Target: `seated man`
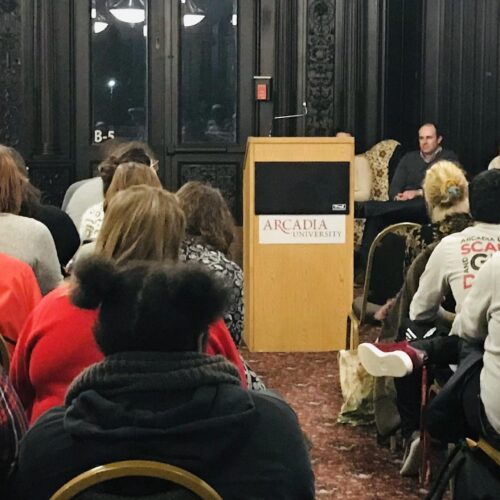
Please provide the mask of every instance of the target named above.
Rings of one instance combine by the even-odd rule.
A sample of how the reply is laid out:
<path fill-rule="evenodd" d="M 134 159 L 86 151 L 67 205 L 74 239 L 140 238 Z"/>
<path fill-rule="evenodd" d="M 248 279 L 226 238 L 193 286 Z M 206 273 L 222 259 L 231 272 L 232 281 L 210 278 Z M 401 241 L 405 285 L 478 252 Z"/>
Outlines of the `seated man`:
<path fill-rule="evenodd" d="M 451 362 L 450 358 L 456 360 L 458 347 L 455 339 L 440 336 L 429 341 L 432 336 L 436 337 L 436 330 L 433 326 L 443 313 L 441 306 L 442 299 L 451 291 L 456 304 L 455 312 L 459 314 L 463 301 L 470 290 L 481 265 L 500 248 L 500 170 L 490 170 L 481 173 L 473 179 L 469 186 L 469 196 L 471 215 L 475 221 L 474 225 L 444 238 L 435 248 L 420 279 L 418 289 L 410 305 L 410 319 L 414 324 L 400 332 L 399 340 L 405 338 L 413 342 L 400 342 L 393 344 L 361 344 L 358 349 L 361 362 L 367 371 L 375 376 L 386 376 L 403 377 L 396 380 L 397 395 L 403 435 L 410 442 L 413 434 L 419 427 L 420 395 L 420 376 L 409 376 L 413 371 L 414 363 L 421 366 L 422 356 L 414 348 L 426 350 L 433 363 L 443 366 Z"/>
<path fill-rule="evenodd" d="M 389 202 L 374 201 L 358 204 L 356 208 L 357 216 L 367 218 L 360 251 L 361 266 L 365 267 L 370 247 L 377 234 L 388 225 L 400 222 L 411 222 L 424 223 L 428 221 L 427 213 L 423 196 L 422 185 L 427 169 L 436 162 L 440 160 L 458 161 L 457 157 L 454 152 L 441 148 L 442 138 L 437 125 L 432 123 L 424 123 L 419 130 L 419 150 L 410 152 L 404 155 L 399 162 L 389 188 Z"/>
<path fill-rule="evenodd" d="M 175 266 L 163 264 L 132 263 L 119 267 L 96 255 L 76 265 L 77 282 L 71 298 L 80 307 L 99 310 L 99 318 L 94 331 L 96 341 L 106 358 L 81 372 L 69 388 L 64 406 L 51 409 L 40 417 L 22 442 L 16 470 L 12 480 L 10 499 L 45 500 L 66 482 L 80 473 L 100 464 L 131 459 L 154 460 L 184 468 L 205 480 L 225 499 L 290 499 L 305 500 L 314 498 L 314 477 L 302 434 L 295 413 L 284 401 L 271 393 L 247 391 L 241 387 L 238 371 L 221 356 L 209 356 L 204 353 L 208 327 L 224 310 L 228 292 L 215 277 L 200 268 L 181 264 Z M 133 486 L 144 487 L 138 480 Z"/>

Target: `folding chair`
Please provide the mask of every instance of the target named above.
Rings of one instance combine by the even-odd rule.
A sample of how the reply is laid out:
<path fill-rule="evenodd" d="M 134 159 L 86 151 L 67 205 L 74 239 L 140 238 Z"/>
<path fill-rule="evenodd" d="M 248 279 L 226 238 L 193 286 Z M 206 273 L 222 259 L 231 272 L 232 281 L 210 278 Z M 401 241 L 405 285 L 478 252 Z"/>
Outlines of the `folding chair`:
<path fill-rule="evenodd" d="M 389 299 L 395 296 L 402 287 L 404 279 L 404 263 L 406 247 L 406 238 L 411 231 L 421 226 L 415 223 L 404 222 L 392 225 L 381 231 L 374 240 L 369 251 L 363 294 L 354 300 L 352 310 L 349 315 L 350 333 L 350 349 L 356 349 L 359 342 L 359 327 L 372 317 L 375 311 Z"/>
<path fill-rule="evenodd" d="M 183 469 L 171 465 L 153 461 L 133 460 L 128 461 L 122 461 L 98 466 L 77 476 L 65 484 L 51 496 L 50 500 L 71 500 L 81 493 L 96 485 L 110 480 L 129 477 L 145 477 L 161 479 L 190 491 L 197 495 L 197 497 L 203 500 L 222 500 L 222 498 L 214 489 L 201 479 L 193 474 Z"/>

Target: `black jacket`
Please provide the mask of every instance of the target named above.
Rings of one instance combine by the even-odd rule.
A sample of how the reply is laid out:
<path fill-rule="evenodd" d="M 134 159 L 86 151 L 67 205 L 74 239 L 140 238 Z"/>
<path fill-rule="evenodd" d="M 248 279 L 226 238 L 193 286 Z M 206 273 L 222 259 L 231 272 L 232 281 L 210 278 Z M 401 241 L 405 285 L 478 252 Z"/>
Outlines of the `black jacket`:
<path fill-rule="evenodd" d="M 120 460 L 135 459 L 156 460 L 185 468 L 208 482 L 225 500 L 266 499 L 314 499 L 314 479 L 309 459 L 295 414 L 285 402 L 273 395 L 242 390 L 236 369 L 221 357 L 194 353 L 167 354 L 157 353 L 126 353 L 111 356 L 84 371 L 70 387 L 65 406 L 51 410 L 41 417 L 22 441 L 17 469 L 13 478 L 11 499 L 46 499 L 72 477 L 97 465 Z"/>

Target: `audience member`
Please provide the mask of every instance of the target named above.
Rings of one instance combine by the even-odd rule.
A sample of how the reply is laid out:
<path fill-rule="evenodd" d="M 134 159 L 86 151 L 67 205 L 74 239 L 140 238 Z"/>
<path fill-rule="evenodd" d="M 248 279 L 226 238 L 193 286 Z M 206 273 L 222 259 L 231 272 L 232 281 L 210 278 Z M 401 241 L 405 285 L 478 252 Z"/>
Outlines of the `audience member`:
<path fill-rule="evenodd" d="M 119 267 L 101 258 L 90 258 L 76 267 L 77 286 L 72 295 L 74 303 L 82 307 L 100 310 L 94 337 L 105 356 L 104 360 L 86 369 L 70 386 L 63 406 L 53 409 L 42 416 L 22 441 L 16 472 L 13 478 L 11 498 L 45 499 L 71 478 L 88 469 L 104 463 L 134 459 L 156 460 L 184 468 L 201 477 L 225 499 L 278 498 L 305 500 L 314 498 L 314 476 L 296 415 L 284 401 L 274 395 L 242 390 L 237 370 L 221 356 L 210 357 L 204 354 L 207 328 L 223 311 L 226 291 L 204 270 L 187 266 L 168 267 L 163 264 L 138 264 Z M 128 495 L 137 489 L 144 494 L 145 484 L 139 481 L 127 487 Z"/>
<path fill-rule="evenodd" d="M 63 211 L 57 207 L 41 203 L 41 192 L 28 181 L 24 185 L 23 201 L 19 215 L 32 218 L 41 222 L 48 228 L 54 240 L 60 264 L 63 270 L 80 246 L 80 240 L 78 232 L 71 218 Z M 28 173 L 23 157 L 14 149 L 10 147 L 10 153 L 22 175 L 28 179 Z"/>
<path fill-rule="evenodd" d="M 450 234 L 461 231 L 472 224 L 472 219 L 469 213 L 468 182 L 463 171 L 454 163 L 442 159 L 427 170 L 422 187 L 425 201 L 431 223 L 423 225 L 412 232 L 407 240 L 407 248 L 405 262 L 408 269 L 414 259 L 424 248 Z"/>
<path fill-rule="evenodd" d="M 430 429 L 437 437 L 460 438 L 471 437 L 476 439 L 483 437 L 500 445 L 500 398 L 498 392 L 498 383 L 500 379 L 500 318 L 498 309 L 500 284 L 500 254 L 497 253 L 483 265 L 478 273 L 473 287 L 464 301 L 461 311 L 457 316 L 452 329 L 453 338 L 461 348 L 460 339 L 477 347 L 479 352 L 470 354 L 461 362 L 457 371 L 444 387 L 443 394 L 430 409 Z M 454 402 L 458 400 L 458 405 L 449 404 L 451 391 Z M 454 437 L 450 432 L 450 421 L 452 429 L 457 433 Z M 447 360 L 456 363 L 458 359 Z M 481 369 L 481 357 L 483 364 Z"/>
<path fill-rule="evenodd" d="M 18 215 L 21 209 L 26 186 L 29 181 L 18 169 L 10 148 L 0 145 L 0 252 L 8 254 L 25 262 L 33 269 L 42 293 L 45 294 L 57 286 L 62 279 L 56 248 L 49 230 L 43 223 L 33 219 Z"/>
<path fill-rule="evenodd" d="M 104 216 L 108 205 L 112 198 L 119 192 L 136 185 L 146 185 L 161 188 L 161 183 L 154 168 L 142 163 L 130 162 L 126 162 L 117 166 L 114 172 L 112 180 L 106 192 L 102 205 Z M 96 241 L 94 240 L 83 245 L 75 257 L 75 261 L 91 254 L 95 251 Z M 95 226 L 96 237 L 99 231 Z"/>
<path fill-rule="evenodd" d="M 77 308 L 69 302 L 69 286 L 61 286 L 43 299 L 30 316 L 19 337 L 11 365 L 10 376 L 23 404 L 31 424 L 45 411 L 63 402 L 67 388 L 73 379 L 86 367 L 101 360 L 102 356 L 92 337 L 92 329 L 96 321 L 97 311 L 85 311 Z M 135 186 L 117 194 L 110 202 L 102 229 L 96 243 L 96 253 L 122 265 L 133 260 L 146 260 L 158 262 L 177 262 L 180 244 L 184 236 L 185 218 L 175 195 L 158 188 L 146 186 Z M 245 372 L 235 345 L 223 321 L 219 321 L 210 326 L 208 347 L 211 354 L 223 354 L 239 367 L 243 385 L 245 380 Z"/>
<path fill-rule="evenodd" d="M 399 339 L 405 338 L 412 343 L 406 341 L 389 344 L 361 344 L 358 349 L 361 362 L 368 372 L 376 376 L 389 376 L 402 377 L 395 380 L 403 434 L 408 441 L 408 459 L 403 466 L 402 471 L 415 471 L 413 467 L 415 455 L 419 445 L 415 431 L 419 428 L 420 394 L 420 378 L 413 368 L 415 363 L 421 367 L 421 357 L 414 347 L 433 352 L 433 358 L 437 359 L 443 355 L 446 359 L 458 357 L 456 340 L 445 335 L 449 332 L 436 329 L 436 322 L 442 314 L 441 301 L 451 291 L 456 304 L 456 313 L 460 312 L 463 301 L 473 285 L 474 280 L 481 266 L 499 249 L 500 227 L 500 170 L 488 170 L 475 177 L 470 185 L 470 208 L 475 224 L 458 233 L 447 236 L 436 246 L 428 261 L 410 306 L 410 315 L 411 325 L 399 332 Z M 447 364 L 438 360 L 439 365 Z"/>
<path fill-rule="evenodd" d="M 183 185 L 177 193 L 181 206 L 186 216 L 186 237 L 181 246 L 181 255 L 187 262 L 194 261 L 207 266 L 224 279 L 231 291 L 228 309 L 223 317 L 236 344 L 239 345 L 242 339 L 244 306 L 243 301 L 243 273 L 240 267 L 230 259 L 229 249 L 234 237 L 234 223 L 227 204 L 219 190 L 197 181 L 190 181 Z"/>
<path fill-rule="evenodd" d="M 364 269 L 366 265 L 368 254 L 371 244 L 380 231 L 391 224 L 401 222 L 410 222 L 425 223 L 429 221 L 423 197 L 422 182 L 428 168 L 437 161 L 444 160 L 457 161 L 457 156 L 451 151 L 441 148 L 442 136 L 437 125 L 432 123 L 424 123 L 419 130 L 419 151 L 412 151 L 403 156 L 397 166 L 389 188 L 389 195 L 390 201 L 386 202 L 372 201 L 361 203 L 356 206 L 357 217 L 366 218 L 365 227 L 360 252 L 360 263 Z"/>
<path fill-rule="evenodd" d="M 28 264 L 6 254 L 0 253 L 0 332 L 7 344 L 11 355 L 24 323 L 31 312 L 41 299 L 41 294 L 40 289 L 33 271 Z"/>
<path fill-rule="evenodd" d="M 189 181 L 181 187 L 177 193 L 181 206 L 186 216 L 187 227 L 186 236 L 181 246 L 181 258 L 188 262 L 196 262 L 206 266 L 222 278 L 231 292 L 227 309 L 224 315 L 224 320 L 236 345 L 240 345 L 242 339 L 244 315 L 243 290 L 243 273 L 240 267 L 230 259 L 230 247 L 234 237 L 234 226 L 233 219 L 226 202 L 219 190 L 197 181 Z M 242 357 L 248 386 L 254 390 L 265 390 L 265 384 Z"/>
<path fill-rule="evenodd" d="M 454 163 L 444 160 L 436 163 L 427 170 L 423 184 L 424 196 L 431 223 L 414 230 L 407 239 L 407 244 L 405 262 L 406 266 L 405 281 L 402 289 L 394 301 L 377 312 L 377 319 L 384 319 L 380 338 L 393 340 L 403 321 L 407 319 L 409 314 L 409 305 L 418 286 L 418 282 L 427 262 L 430 252 L 426 253 L 426 257 L 419 260 L 418 265 L 411 267 L 412 263 L 421 252 L 430 245 L 451 234 L 459 232 L 473 224 L 469 211 L 468 184 L 463 171 Z"/>
<path fill-rule="evenodd" d="M 65 194 L 61 207 L 71 218 L 77 228 L 80 228 L 82 216 L 87 209 L 94 205 L 101 203 L 103 200 L 103 182 L 100 176 L 78 181 L 69 186 Z M 105 141 L 99 144 L 100 158 L 105 159 L 111 156 L 116 149 L 121 145 L 127 141 L 119 137 L 113 139 Z"/>
<path fill-rule="evenodd" d="M 148 165 L 154 168 L 158 165 L 154 154 L 147 144 L 137 141 L 123 143 L 118 145 L 105 160 L 101 162 L 98 168 L 99 174 L 102 180 L 102 185 L 104 197 L 111 184 L 116 169 L 121 163 L 132 162 Z M 82 217 L 79 230 L 81 239 L 83 243 L 95 240 L 102 225 L 104 214 L 103 202 L 99 202 L 86 210 Z"/>

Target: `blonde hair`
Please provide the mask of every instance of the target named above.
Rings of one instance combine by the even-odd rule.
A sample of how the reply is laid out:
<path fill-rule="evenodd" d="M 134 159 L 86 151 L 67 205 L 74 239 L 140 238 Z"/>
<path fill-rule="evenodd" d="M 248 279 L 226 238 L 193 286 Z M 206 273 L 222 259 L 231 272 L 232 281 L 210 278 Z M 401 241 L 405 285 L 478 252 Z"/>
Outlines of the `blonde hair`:
<path fill-rule="evenodd" d="M 185 218 L 176 195 L 160 188 L 143 185 L 139 185 L 127 189 L 116 194 L 110 202 L 102 227 L 96 242 L 96 253 L 112 259 L 119 264 L 132 260 L 171 261 L 177 261 L 180 245 L 184 237 L 185 225 Z"/>
<path fill-rule="evenodd" d="M 181 207 L 185 214 L 187 222 L 187 226 L 186 230 L 189 235 L 201 237 L 204 243 L 208 244 L 225 254 L 229 256 L 229 249 L 234 237 L 234 224 L 232 216 L 225 200 L 219 190 L 197 181 L 189 181 L 180 188 L 177 192 Z"/>
<path fill-rule="evenodd" d="M 19 170 L 15 159 L 10 148 L 0 144 L 0 212 L 5 212 L 15 214 L 20 212 L 26 186 L 29 182 L 27 177 Z"/>
<path fill-rule="evenodd" d="M 469 213 L 468 184 L 464 172 L 458 165 L 449 161 L 443 160 L 437 162 L 428 169 L 425 176 L 423 184 L 424 195 L 431 220 L 435 222 L 442 220 L 448 215 L 452 213 Z"/>
<path fill-rule="evenodd" d="M 119 191 L 122 191 L 132 186 L 144 184 L 149 186 L 161 188 L 161 183 L 154 168 L 137 162 L 127 162 L 119 165 L 116 169 L 113 178 L 104 198 L 103 207 L 105 212 L 110 201 Z"/>

